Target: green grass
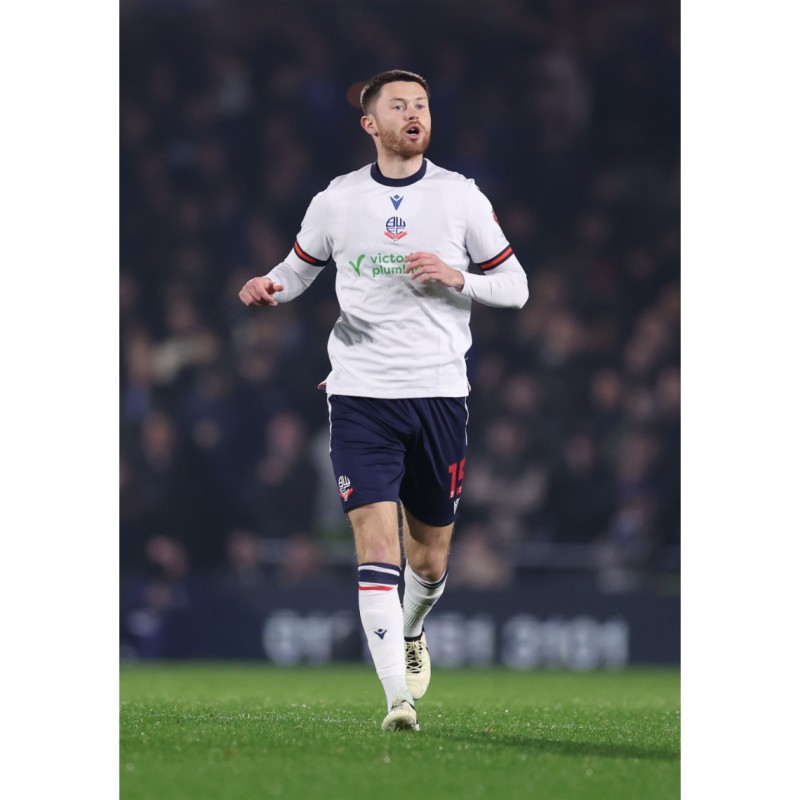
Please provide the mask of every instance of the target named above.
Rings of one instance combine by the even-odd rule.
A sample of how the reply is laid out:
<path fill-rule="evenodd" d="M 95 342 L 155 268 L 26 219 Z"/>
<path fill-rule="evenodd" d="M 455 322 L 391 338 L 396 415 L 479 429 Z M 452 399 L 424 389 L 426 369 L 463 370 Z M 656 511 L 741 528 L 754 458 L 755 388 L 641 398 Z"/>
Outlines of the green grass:
<path fill-rule="evenodd" d="M 368 665 L 283 669 L 262 665 L 163 665 L 123 667 L 121 673 L 120 800 L 247 800 L 251 798 L 413 800 L 536 798 L 540 800 L 656 800 L 679 797 L 680 771 L 679 677 L 677 670 L 633 670 L 615 673 L 520 673 L 503 670 L 435 670 L 429 693 L 417 703 L 421 731 L 382 733 L 379 726 L 384 713 L 383 689 Z"/>

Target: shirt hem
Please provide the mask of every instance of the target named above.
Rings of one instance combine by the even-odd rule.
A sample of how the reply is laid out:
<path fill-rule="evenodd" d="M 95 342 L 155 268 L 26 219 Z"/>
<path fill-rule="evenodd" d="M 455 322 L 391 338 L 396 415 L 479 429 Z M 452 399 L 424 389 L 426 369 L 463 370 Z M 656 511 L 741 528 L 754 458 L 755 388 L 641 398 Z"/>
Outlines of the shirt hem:
<path fill-rule="evenodd" d="M 398 389 L 379 387 L 350 386 L 338 384 L 332 384 L 329 379 L 324 387 L 327 395 L 336 395 L 384 399 L 407 399 L 441 397 L 463 398 L 469 396 L 469 385 L 467 381 L 458 386 L 436 387 L 427 386 Z"/>

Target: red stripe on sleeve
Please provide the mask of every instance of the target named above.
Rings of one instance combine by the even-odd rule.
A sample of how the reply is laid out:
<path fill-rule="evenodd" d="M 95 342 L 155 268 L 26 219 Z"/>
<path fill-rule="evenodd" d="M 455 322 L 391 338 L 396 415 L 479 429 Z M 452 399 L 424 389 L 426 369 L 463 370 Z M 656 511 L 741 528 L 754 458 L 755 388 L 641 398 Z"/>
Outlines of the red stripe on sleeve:
<path fill-rule="evenodd" d="M 296 255 L 304 261 L 314 266 L 324 266 L 326 262 L 315 258 L 307 253 L 302 249 L 297 241 L 294 242 L 294 250 Z"/>
<path fill-rule="evenodd" d="M 496 256 L 490 260 L 477 264 L 484 271 L 494 268 L 510 257 L 514 253 L 510 244 L 509 246 Z"/>

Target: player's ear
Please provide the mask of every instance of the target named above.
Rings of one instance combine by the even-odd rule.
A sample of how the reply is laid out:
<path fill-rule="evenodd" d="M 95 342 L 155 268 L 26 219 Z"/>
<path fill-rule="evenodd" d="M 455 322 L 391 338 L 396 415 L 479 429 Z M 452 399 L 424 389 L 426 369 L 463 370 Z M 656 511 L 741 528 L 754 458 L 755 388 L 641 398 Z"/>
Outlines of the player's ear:
<path fill-rule="evenodd" d="M 361 126 L 369 135 L 378 137 L 378 133 L 375 128 L 374 119 L 371 115 L 366 115 L 361 117 Z"/>

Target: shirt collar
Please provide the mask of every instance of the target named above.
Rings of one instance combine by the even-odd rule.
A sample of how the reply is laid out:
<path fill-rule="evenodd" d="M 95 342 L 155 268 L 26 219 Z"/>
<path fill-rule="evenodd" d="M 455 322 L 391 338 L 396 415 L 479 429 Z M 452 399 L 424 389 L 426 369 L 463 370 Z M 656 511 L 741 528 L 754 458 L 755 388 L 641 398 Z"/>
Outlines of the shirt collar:
<path fill-rule="evenodd" d="M 428 162 L 427 159 L 423 159 L 422 165 L 417 172 L 405 178 L 398 179 L 388 178 L 382 174 L 376 162 L 371 165 L 370 175 L 377 182 L 384 185 L 394 187 L 407 186 L 417 182 L 423 178 L 426 172 Z"/>

